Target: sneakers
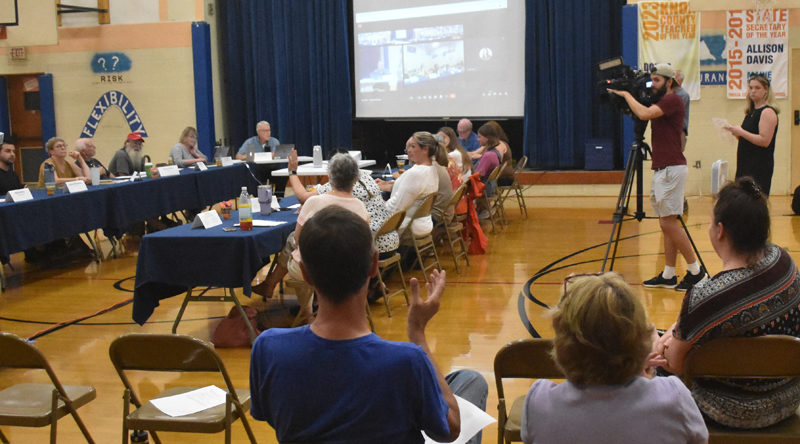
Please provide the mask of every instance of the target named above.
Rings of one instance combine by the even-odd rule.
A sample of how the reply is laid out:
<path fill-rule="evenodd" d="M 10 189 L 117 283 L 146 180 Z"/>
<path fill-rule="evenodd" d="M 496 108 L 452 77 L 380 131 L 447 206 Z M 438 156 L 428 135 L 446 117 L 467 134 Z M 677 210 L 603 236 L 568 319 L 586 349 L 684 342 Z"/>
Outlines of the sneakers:
<path fill-rule="evenodd" d="M 668 279 L 664 278 L 660 272 L 658 275 L 650 279 L 643 282 L 643 287 L 654 288 L 675 288 L 677 284 L 677 276 L 673 276 L 672 278 Z"/>
<path fill-rule="evenodd" d="M 705 269 L 701 266 L 699 274 L 694 275 L 688 272 L 684 278 L 681 282 L 675 289 L 678 291 L 687 291 L 693 287 L 696 284 L 707 278 L 708 276 Z"/>

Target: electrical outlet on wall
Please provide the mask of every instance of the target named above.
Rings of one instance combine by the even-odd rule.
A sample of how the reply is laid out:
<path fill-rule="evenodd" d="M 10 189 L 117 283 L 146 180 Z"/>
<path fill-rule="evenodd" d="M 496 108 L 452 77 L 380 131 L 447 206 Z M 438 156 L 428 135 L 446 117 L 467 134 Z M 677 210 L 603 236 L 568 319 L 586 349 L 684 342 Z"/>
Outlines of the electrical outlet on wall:
<path fill-rule="evenodd" d="M 701 161 L 699 160 L 697 160 L 694 165 L 694 167 L 698 169 L 701 168 Z"/>

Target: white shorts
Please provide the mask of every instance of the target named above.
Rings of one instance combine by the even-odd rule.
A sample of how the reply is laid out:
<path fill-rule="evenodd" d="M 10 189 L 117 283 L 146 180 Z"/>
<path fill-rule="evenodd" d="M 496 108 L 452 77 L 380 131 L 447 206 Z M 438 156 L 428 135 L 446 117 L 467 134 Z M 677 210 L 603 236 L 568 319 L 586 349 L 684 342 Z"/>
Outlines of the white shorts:
<path fill-rule="evenodd" d="M 679 215 L 683 213 L 684 194 L 685 185 L 688 174 L 688 165 L 675 165 L 663 168 L 654 172 L 650 196 L 651 202 L 657 216 L 661 217 L 675 215 Z"/>

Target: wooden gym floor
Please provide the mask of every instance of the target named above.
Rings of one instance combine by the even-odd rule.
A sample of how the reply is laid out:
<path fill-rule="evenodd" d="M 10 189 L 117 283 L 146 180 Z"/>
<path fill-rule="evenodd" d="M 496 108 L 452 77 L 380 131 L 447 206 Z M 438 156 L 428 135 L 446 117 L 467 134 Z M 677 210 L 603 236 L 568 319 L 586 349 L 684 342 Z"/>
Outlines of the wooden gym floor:
<path fill-rule="evenodd" d="M 519 295 L 527 288 L 535 299 L 548 306 L 557 300 L 562 280 L 570 273 L 598 272 L 611 229 L 610 221 L 616 197 L 528 197 L 529 218 L 522 219 L 514 202 L 507 201 L 509 225 L 489 236 L 489 254 L 470 257 L 471 266 L 457 275 L 444 248 L 440 248 L 440 259 L 447 272 L 448 288 L 440 311 L 429 327 L 429 338 L 436 362 L 443 372 L 469 367 L 482 373 L 490 385 L 487 412 L 497 417 L 497 400 L 492 363 L 496 351 L 509 341 L 530 336 L 521 322 L 518 310 Z M 40 270 L 24 264 L 22 253 L 11 256 L 12 268 L 5 266 L 9 289 L 0 295 L 0 329 L 28 338 L 61 322 L 102 312 L 76 324 L 68 325 L 39 337 L 35 343 L 48 359 L 64 384 L 92 384 L 97 389 L 97 399 L 78 411 L 98 444 L 117 442 L 121 439 L 122 385 L 109 360 L 108 347 L 113 338 L 128 332 L 169 333 L 182 298 L 165 299 L 145 326 L 131 322 L 131 299 L 136 265 L 135 245 L 124 257 L 96 263 L 86 260 L 59 268 Z M 663 269 L 662 242 L 657 220 L 625 221 L 615 270 L 621 272 L 641 296 L 652 321 L 660 328 L 667 328 L 677 317 L 683 294 L 672 290 L 645 290 L 640 283 Z M 712 201 L 710 196 L 689 197 L 688 227 L 711 274 L 720 271 L 721 263 L 712 250 L 707 233 Z M 771 200 L 773 242 L 788 249 L 797 261 L 800 247 L 800 218 L 790 217 L 788 196 L 775 196 Z M 195 303 L 190 304 L 178 331 L 208 340 L 219 318 L 227 313 L 231 304 Z M 387 317 L 382 301 L 371 306 L 377 334 L 391 340 L 405 340 L 405 302 L 398 296 L 392 300 L 393 317 Z M 249 348 L 219 350 L 236 386 L 248 387 Z M 190 378 L 171 374 L 141 376 L 136 385 L 147 396 L 166 386 L 194 383 Z M 48 429 L 1 428 L 12 442 L 36 443 L 48 441 Z M 527 301 L 525 310 L 537 332 L 545 338 L 553 335 L 543 307 Z M 73 420 L 67 416 L 58 423 L 59 443 L 83 443 L 83 438 Z M 221 443 L 221 435 L 161 434 L 166 443 Z M 0 388 L 34 378 L 32 372 L 0 370 Z M 251 421 L 260 443 L 276 443 L 274 432 L 266 423 Z M 524 394 L 530 381 L 518 381 L 506 386 L 510 397 Z M 248 442 L 242 426 L 233 424 L 234 443 Z M 496 426 L 484 429 L 484 443 L 496 442 Z M 678 274 L 685 274 L 685 264 L 679 259 Z M 645 211 L 651 210 L 645 198 Z"/>

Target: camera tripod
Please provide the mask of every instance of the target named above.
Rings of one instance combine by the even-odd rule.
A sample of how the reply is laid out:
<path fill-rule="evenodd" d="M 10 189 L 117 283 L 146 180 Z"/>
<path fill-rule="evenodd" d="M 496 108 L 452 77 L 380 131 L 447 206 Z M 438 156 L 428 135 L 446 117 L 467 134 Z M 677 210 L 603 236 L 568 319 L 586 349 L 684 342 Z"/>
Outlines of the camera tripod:
<path fill-rule="evenodd" d="M 613 217 L 613 224 L 600 272 L 606 271 L 606 265 L 610 257 L 610 263 L 608 271 L 612 271 L 617 253 L 623 221 L 635 219 L 640 222 L 647 217 L 642 208 L 643 204 L 643 163 L 647 154 L 652 152 L 649 146 L 644 140 L 644 131 L 648 123 L 634 118 L 634 125 L 636 138 L 632 144 L 624 176 Z M 704 263 L 681 214 L 677 218 L 687 235 L 691 245 L 702 267 L 706 269 Z M 628 213 L 634 179 L 636 183 L 636 208 L 633 214 Z"/>

